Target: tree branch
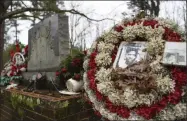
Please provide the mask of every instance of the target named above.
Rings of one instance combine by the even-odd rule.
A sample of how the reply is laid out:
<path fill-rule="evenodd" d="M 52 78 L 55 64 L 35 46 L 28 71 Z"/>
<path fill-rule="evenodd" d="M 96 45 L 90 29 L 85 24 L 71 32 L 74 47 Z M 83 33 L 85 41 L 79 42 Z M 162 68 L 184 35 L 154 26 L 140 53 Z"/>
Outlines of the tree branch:
<path fill-rule="evenodd" d="M 27 9 L 28 6 L 22 1 L 21 2 Z"/>
<path fill-rule="evenodd" d="M 32 12 L 30 11 L 50 11 L 58 13 L 66 13 L 66 12 L 79 15 L 84 17 L 88 19 L 88 20 L 95 21 L 100 22 L 98 21 L 109 20 L 113 20 L 109 18 L 107 18 L 99 20 L 94 19 L 90 18 L 83 13 L 80 12 L 75 10 L 76 9 L 65 10 L 53 9 L 49 9 L 41 8 L 43 9 L 39 8 L 22 8 L 17 10 L 16 10 L 5 14 L 1 16 L 0 15 L 0 20 L 4 20 L 15 16 L 18 14 L 20 14 L 28 11 Z"/>
<path fill-rule="evenodd" d="M 11 20 L 13 18 L 19 18 L 23 17 L 30 18 L 36 18 L 40 20 L 41 20 L 43 19 L 38 16 L 30 15 L 23 14 L 19 14 L 21 15 L 16 15 L 12 17 L 11 16 Z"/>

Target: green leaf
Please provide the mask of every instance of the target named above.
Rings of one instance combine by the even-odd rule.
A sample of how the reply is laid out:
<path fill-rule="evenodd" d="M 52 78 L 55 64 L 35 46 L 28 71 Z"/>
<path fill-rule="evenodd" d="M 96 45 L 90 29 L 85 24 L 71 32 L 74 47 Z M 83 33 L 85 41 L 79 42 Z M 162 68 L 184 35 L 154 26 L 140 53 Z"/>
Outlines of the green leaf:
<path fill-rule="evenodd" d="M 30 104 L 29 99 L 30 98 L 27 98 L 25 103 L 26 103 L 27 106 L 29 106 L 29 102 Z"/>
<path fill-rule="evenodd" d="M 22 95 L 19 95 L 18 98 L 19 103 L 21 103 L 22 99 Z"/>
<path fill-rule="evenodd" d="M 34 99 L 30 98 L 29 103 L 30 109 L 31 107 L 34 111 L 34 105 L 33 100 Z"/>
<path fill-rule="evenodd" d="M 24 114 L 24 113 L 23 109 L 19 108 L 18 109 L 18 113 L 21 118 L 23 118 Z"/>
<path fill-rule="evenodd" d="M 37 105 L 40 105 L 40 99 L 38 97 L 37 101 Z"/>
<path fill-rule="evenodd" d="M 69 103 L 69 101 L 64 101 L 62 104 L 62 108 L 68 107 Z"/>

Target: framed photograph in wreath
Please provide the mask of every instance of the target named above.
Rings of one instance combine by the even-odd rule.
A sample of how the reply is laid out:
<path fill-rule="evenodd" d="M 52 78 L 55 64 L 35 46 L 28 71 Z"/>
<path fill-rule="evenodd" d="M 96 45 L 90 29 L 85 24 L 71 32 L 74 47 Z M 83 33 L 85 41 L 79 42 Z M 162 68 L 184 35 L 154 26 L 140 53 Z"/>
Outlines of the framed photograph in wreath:
<path fill-rule="evenodd" d="M 164 53 L 162 63 L 166 65 L 172 65 L 181 66 L 185 66 L 187 65 L 186 62 L 187 64 L 186 59 L 186 42 L 166 42 L 165 45 Z"/>
<path fill-rule="evenodd" d="M 129 43 L 127 42 L 122 42 L 119 47 L 116 58 L 113 65 L 113 68 L 126 68 L 126 67 L 131 65 L 135 63 L 140 61 L 141 60 L 146 58 L 147 54 L 147 53 L 142 50 L 144 50 L 146 46 L 146 42 L 145 42 L 134 41 Z"/>

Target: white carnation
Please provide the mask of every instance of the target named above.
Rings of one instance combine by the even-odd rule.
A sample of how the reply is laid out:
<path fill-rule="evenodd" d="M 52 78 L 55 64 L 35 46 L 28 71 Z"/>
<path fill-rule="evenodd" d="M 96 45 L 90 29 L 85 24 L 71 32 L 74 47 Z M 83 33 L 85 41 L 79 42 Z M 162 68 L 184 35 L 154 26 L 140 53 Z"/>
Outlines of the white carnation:
<path fill-rule="evenodd" d="M 87 71 L 89 62 L 89 59 L 86 59 L 83 64 L 83 67 L 85 71 Z"/>
<path fill-rule="evenodd" d="M 140 94 L 138 100 L 139 98 L 139 102 L 137 99 L 137 103 L 140 104 L 138 105 L 145 104 L 149 106 L 151 105 L 156 98 L 153 94 L 150 93 L 146 95 L 144 94 Z"/>
<path fill-rule="evenodd" d="M 178 103 L 174 108 L 175 110 L 175 114 L 176 116 L 181 118 L 181 119 L 186 117 L 186 103 Z"/>
<path fill-rule="evenodd" d="M 113 87 L 111 82 L 105 82 L 97 84 L 97 87 L 98 91 L 102 93 L 103 94 L 108 95 L 109 92 L 113 90 L 112 89 Z M 111 90 L 110 91 L 110 89 L 111 89 Z"/>
<path fill-rule="evenodd" d="M 98 44 L 98 51 L 101 52 L 107 53 L 111 53 L 114 48 L 114 45 L 110 43 L 107 44 L 102 41 Z"/>
<path fill-rule="evenodd" d="M 161 37 L 161 36 L 154 38 L 150 38 L 148 44 L 147 42 L 147 46 L 146 49 L 147 47 L 147 52 L 151 55 L 158 55 L 162 53 L 163 53 L 164 49 L 164 41 Z"/>
<path fill-rule="evenodd" d="M 123 31 L 122 35 L 124 40 L 129 42 L 130 41 L 131 41 L 136 38 L 135 31 L 137 30 L 134 30 L 134 26 L 129 26 L 125 27 L 125 29 Z"/>
<path fill-rule="evenodd" d="M 115 94 L 118 93 L 114 90 L 111 90 L 115 92 L 109 92 L 108 96 L 109 100 L 115 104 L 119 104 L 121 102 L 121 98 L 120 98 L 119 94 Z"/>
<path fill-rule="evenodd" d="M 107 66 L 111 64 L 112 63 L 112 59 L 109 54 L 110 53 L 106 53 L 100 52 L 102 53 L 97 54 L 96 58 L 95 58 L 97 66 Z"/>
<path fill-rule="evenodd" d="M 100 82 L 111 81 L 111 77 L 112 69 L 106 69 L 103 67 L 102 66 L 98 72 L 97 70 L 96 76 L 96 80 L 98 80 Z"/>
<path fill-rule="evenodd" d="M 168 107 L 161 111 L 158 116 L 159 116 L 160 119 L 169 120 L 181 119 L 186 118 L 186 104 L 184 103 L 180 103 L 176 104 L 176 105 L 172 107 Z"/>
<path fill-rule="evenodd" d="M 176 82 L 172 80 L 169 76 L 170 75 L 168 75 L 164 77 L 163 78 L 161 74 L 156 80 L 157 86 L 160 92 L 164 93 L 165 95 L 165 93 L 174 91 L 175 83 Z"/>
<path fill-rule="evenodd" d="M 88 82 L 87 74 L 88 73 L 84 72 L 83 77 L 84 84 L 84 88 L 85 90 L 89 88 L 87 88 L 88 86 L 87 80 Z"/>
<path fill-rule="evenodd" d="M 121 35 L 121 34 L 113 30 L 109 32 L 104 35 L 103 34 L 104 40 L 105 43 L 110 43 L 115 44 L 119 42 L 119 38 Z"/>

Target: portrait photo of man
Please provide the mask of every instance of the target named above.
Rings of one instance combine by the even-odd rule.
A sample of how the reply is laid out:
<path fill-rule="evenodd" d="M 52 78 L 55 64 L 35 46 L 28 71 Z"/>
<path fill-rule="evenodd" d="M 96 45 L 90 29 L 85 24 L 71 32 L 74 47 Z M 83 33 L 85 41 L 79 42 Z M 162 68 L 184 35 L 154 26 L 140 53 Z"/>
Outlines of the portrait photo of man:
<path fill-rule="evenodd" d="M 177 63 L 177 59 L 178 53 L 166 53 L 165 60 L 166 62 L 171 64 L 174 63 L 172 64 Z"/>
<path fill-rule="evenodd" d="M 145 54 L 142 50 L 144 49 L 144 45 L 143 47 L 142 43 L 130 43 L 126 44 L 123 44 L 119 49 L 118 55 L 117 59 L 115 63 L 116 65 L 113 67 L 122 68 L 126 68 L 126 67 L 138 62 L 139 61 L 143 58 Z"/>
<path fill-rule="evenodd" d="M 166 42 L 165 45 L 163 56 L 161 62 L 163 64 L 167 66 L 173 65 L 176 66 L 187 66 L 186 59 L 187 59 L 186 56 L 187 56 L 186 52 L 187 48 L 186 50 L 187 45 L 186 47 L 186 42 Z"/>
<path fill-rule="evenodd" d="M 138 54 L 138 48 L 127 47 L 125 57 L 124 58 L 126 65 L 131 65 L 137 61 L 136 58 L 137 60 Z"/>

